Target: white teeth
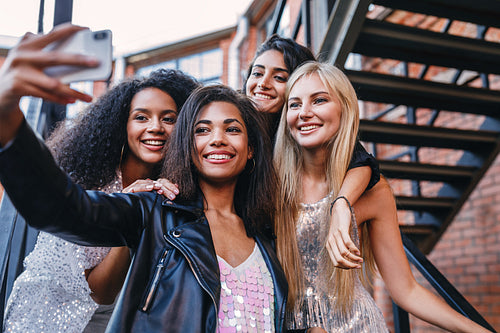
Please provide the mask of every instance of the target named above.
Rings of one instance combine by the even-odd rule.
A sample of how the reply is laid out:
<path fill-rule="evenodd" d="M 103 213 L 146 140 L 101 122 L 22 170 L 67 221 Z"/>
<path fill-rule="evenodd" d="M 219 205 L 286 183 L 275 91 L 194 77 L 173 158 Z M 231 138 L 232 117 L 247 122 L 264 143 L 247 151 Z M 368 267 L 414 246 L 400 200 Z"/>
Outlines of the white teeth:
<path fill-rule="evenodd" d="M 159 140 L 145 140 L 142 142 L 148 145 L 160 146 L 164 145 L 165 141 Z"/>
<path fill-rule="evenodd" d="M 320 127 L 317 125 L 311 125 L 307 126 L 304 126 L 299 129 L 302 131 L 306 131 L 314 129 Z"/>
<path fill-rule="evenodd" d="M 255 97 L 263 99 L 266 99 L 269 100 L 273 98 L 271 97 L 270 96 L 258 93 L 255 93 Z"/>
<path fill-rule="evenodd" d="M 231 158 L 231 156 L 223 154 L 211 154 L 207 156 L 207 159 L 224 160 L 227 160 Z"/>

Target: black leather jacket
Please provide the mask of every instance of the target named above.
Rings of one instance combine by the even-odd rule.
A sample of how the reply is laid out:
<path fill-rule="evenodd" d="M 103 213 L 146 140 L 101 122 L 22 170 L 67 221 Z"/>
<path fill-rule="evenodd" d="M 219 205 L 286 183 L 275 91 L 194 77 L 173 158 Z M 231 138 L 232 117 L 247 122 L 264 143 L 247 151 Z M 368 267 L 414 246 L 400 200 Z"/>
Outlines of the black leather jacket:
<path fill-rule="evenodd" d="M 102 246 L 128 246 L 134 254 L 131 266 L 108 328 L 107 332 L 216 332 L 220 292 L 220 283 L 218 266 L 209 226 L 202 210 L 201 200 L 190 202 L 172 202 L 154 193 L 117 194 L 107 195 L 101 192 L 83 190 L 72 182 L 56 165 L 45 145 L 37 138 L 28 126 L 24 124 L 12 144 L 0 153 L 0 181 L 14 204 L 30 225 L 81 245 Z M 284 332 L 284 322 L 287 288 L 287 283 L 270 239 L 261 236 L 255 237 L 274 282 L 275 302 L 275 332 Z"/>

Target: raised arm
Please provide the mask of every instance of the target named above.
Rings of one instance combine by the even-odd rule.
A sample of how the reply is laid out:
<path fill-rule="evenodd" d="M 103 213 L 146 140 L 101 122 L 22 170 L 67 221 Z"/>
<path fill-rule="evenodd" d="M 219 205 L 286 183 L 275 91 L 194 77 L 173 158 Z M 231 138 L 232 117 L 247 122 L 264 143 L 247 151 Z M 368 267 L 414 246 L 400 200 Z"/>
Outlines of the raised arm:
<path fill-rule="evenodd" d="M 26 123 L 24 116 L 19 107 L 19 102 L 22 96 L 35 96 L 59 103 L 73 102 L 77 99 L 91 101 L 91 96 L 78 92 L 44 74 L 43 69 L 48 66 L 61 65 L 93 66 L 97 63 L 87 57 L 60 53 L 43 51 L 44 47 L 51 42 L 64 38 L 84 28 L 64 24 L 46 35 L 26 34 L 17 46 L 12 49 L 0 70 L 0 181 L 14 204 L 19 211 L 32 226 L 53 233 L 64 239 L 84 245 L 111 246 L 125 245 L 133 240 L 137 235 L 124 235 L 123 230 L 138 230 L 136 223 L 141 223 L 142 214 L 140 207 L 139 198 L 117 197 L 108 196 L 97 192 L 86 192 L 76 185 L 59 169 L 46 146 L 35 135 Z M 107 227 L 100 227 L 101 220 L 106 220 Z"/>
<path fill-rule="evenodd" d="M 59 52 L 47 52 L 42 49 L 52 42 L 63 39 L 84 28 L 66 24 L 58 27 L 46 35 L 35 35 L 28 32 L 21 40 L 9 53 L 4 63 L 0 69 L 0 147 L 4 146 L 14 138 L 23 121 L 23 115 L 19 107 L 19 102 L 22 96 L 33 96 L 61 104 L 73 103 L 77 100 L 91 101 L 92 97 L 72 89 L 58 80 L 47 76 L 44 72 L 45 67 L 56 65 L 73 65 L 91 67 L 98 65 L 96 60 L 85 56 L 67 54 Z"/>
<path fill-rule="evenodd" d="M 370 240 L 371 245 L 377 266 L 388 290 L 395 303 L 410 313 L 423 320 L 447 330 L 454 332 L 489 332 L 489 331 L 453 310 L 446 302 L 422 286 L 415 280 L 404 251 L 399 229 L 396 206 L 393 194 L 386 180 L 382 179 L 372 190 L 366 192 L 359 200 L 355 207 L 356 215 L 359 221 L 367 220 Z"/>

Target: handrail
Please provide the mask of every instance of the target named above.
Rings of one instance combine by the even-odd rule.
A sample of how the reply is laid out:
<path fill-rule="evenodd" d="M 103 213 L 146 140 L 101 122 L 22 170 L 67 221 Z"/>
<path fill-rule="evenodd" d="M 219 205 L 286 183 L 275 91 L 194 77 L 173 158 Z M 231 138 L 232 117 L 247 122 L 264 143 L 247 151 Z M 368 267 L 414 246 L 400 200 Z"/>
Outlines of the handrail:
<path fill-rule="evenodd" d="M 457 311 L 480 325 L 494 332 L 496 331 L 493 328 L 476 310 L 462 295 L 440 272 L 426 257 L 408 237 L 401 232 L 404 247 L 408 260 L 416 267 L 427 281 L 428 281 L 447 303 Z"/>

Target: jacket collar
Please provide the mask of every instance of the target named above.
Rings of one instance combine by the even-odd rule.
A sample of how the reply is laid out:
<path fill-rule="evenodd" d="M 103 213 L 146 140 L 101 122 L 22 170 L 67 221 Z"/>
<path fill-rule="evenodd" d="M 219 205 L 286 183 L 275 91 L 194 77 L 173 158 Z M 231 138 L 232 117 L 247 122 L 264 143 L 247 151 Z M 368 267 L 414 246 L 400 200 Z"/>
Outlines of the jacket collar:
<path fill-rule="evenodd" d="M 194 199 L 186 200 L 179 200 L 173 201 L 169 199 L 162 200 L 162 206 L 170 207 L 176 209 L 181 210 L 195 214 L 197 216 L 203 216 L 203 205 L 202 194 L 198 193 Z"/>

